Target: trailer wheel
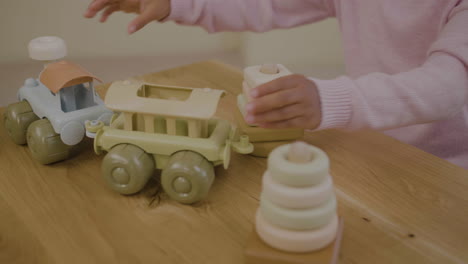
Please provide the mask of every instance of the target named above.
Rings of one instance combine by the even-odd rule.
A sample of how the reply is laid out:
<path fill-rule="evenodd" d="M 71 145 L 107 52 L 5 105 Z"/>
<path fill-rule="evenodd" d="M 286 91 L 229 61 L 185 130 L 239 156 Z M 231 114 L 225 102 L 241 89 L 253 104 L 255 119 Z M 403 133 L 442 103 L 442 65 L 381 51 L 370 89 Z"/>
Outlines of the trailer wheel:
<path fill-rule="evenodd" d="M 138 147 L 130 144 L 119 144 L 111 149 L 104 158 L 102 164 L 102 173 L 109 187 L 115 191 L 126 195 L 135 193 L 141 190 L 146 184 L 155 171 L 155 163 L 151 155 L 147 154 L 145 151 Z"/>
<path fill-rule="evenodd" d="M 213 164 L 211 163 L 199 154 L 191 151 L 181 151 L 172 155 L 166 167 L 162 172 L 161 179 L 162 185 L 164 190 L 172 199 L 185 204 L 191 204 L 199 201 L 206 197 L 214 180 L 214 171 Z"/>

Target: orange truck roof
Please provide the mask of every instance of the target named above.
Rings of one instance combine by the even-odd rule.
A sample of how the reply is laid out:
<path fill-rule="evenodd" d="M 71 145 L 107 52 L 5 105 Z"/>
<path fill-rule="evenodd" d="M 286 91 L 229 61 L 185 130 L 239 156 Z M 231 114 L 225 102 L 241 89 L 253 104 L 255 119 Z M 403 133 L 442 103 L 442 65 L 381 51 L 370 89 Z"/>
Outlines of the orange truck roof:
<path fill-rule="evenodd" d="M 60 62 L 51 63 L 47 65 L 40 75 L 40 81 L 48 88 L 54 93 L 58 92 L 63 88 L 87 82 L 91 82 L 94 78 L 95 79 L 101 82 L 101 80 L 96 77 L 77 64 L 67 61 L 58 61 Z"/>

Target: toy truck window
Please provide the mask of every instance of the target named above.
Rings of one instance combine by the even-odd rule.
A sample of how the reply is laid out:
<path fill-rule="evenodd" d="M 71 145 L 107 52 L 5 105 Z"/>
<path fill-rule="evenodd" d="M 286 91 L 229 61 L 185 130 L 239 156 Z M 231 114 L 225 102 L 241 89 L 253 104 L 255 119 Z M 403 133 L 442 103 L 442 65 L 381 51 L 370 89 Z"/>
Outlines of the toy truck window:
<path fill-rule="evenodd" d="M 83 83 L 63 88 L 59 91 L 61 107 L 62 111 L 66 112 L 70 112 L 90 107 L 97 105 L 94 99 L 92 84 L 91 81 L 87 83 Z"/>

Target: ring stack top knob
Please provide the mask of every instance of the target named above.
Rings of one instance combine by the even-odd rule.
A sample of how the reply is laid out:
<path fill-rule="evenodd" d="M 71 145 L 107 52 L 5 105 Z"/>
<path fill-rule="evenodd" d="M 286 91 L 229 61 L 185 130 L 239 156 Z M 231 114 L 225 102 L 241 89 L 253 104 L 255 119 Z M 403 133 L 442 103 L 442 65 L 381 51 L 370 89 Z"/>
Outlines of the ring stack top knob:
<path fill-rule="evenodd" d="M 308 145 L 304 142 L 298 141 L 293 143 L 292 143 L 289 149 L 288 156 L 288 160 L 293 163 L 306 163 L 311 161 L 312 159 L 312 153 L 309 149 Z"/>

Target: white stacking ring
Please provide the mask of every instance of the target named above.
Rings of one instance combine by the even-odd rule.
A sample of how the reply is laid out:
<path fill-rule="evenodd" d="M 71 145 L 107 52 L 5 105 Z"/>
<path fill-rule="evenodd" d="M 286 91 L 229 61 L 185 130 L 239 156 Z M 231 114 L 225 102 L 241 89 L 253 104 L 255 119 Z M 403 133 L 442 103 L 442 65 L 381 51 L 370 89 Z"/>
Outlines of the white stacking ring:
<path fill-rule="evenodd" d="M 273 179 L 278 183 L 290 186 L 302 187 L 315 185 L 323 181 L 325 177 L 329 176 L 329 160 L 326 154 L 318 148 L 309 145 L 308 147 L 312 154 L 312 159 L 310 162 L 302 163 L 294 163 L 288 160 L 287 157 L 289 151 L 290 145 L 284 145 L 273 150 L 270 154 L 268 160 L 268 171 Z"/>
<path fill-rule="evenodd" d="M 328 176 L 321 182 L 315 185 L 308 187 L 293 187 L 281 184 L 273 180 L 269 172 L 266 171 L 263 177 L 262 190 L 265 197 L 274 203 L 280 206 L 293 209 L 304 208 L 309 208 L 317 206 L 330 199 L 333 194 L 334 196 L 332 178 Z"/>
<path fill-rule="evenodd" d="M 336 214 L 336 199 L 334 195 L 331 196 L 329 200 L 318 206 L 305 209 L 294 209 L 286 208 L 276 205 L 263 195 L 262 194 L 260 202 L 260 210 L 264 218 L 271 223 L 283 228 L 295 230 L 306 230 L 319 228 L 327 224 Z"/>
<path fill-rule="evenodd" d="M 284 229 L 268 223 L 263 217 L 258 209 L 256 216 L 256 230 L 261 239 L 267 244 L 275 249 L 299 253 L 318 250 L 327 246 L 335 239 L 338 228 L 338 216 L 335 214 L 329 223 L 321 228 L 307 231 L 297 231 Z"/>

